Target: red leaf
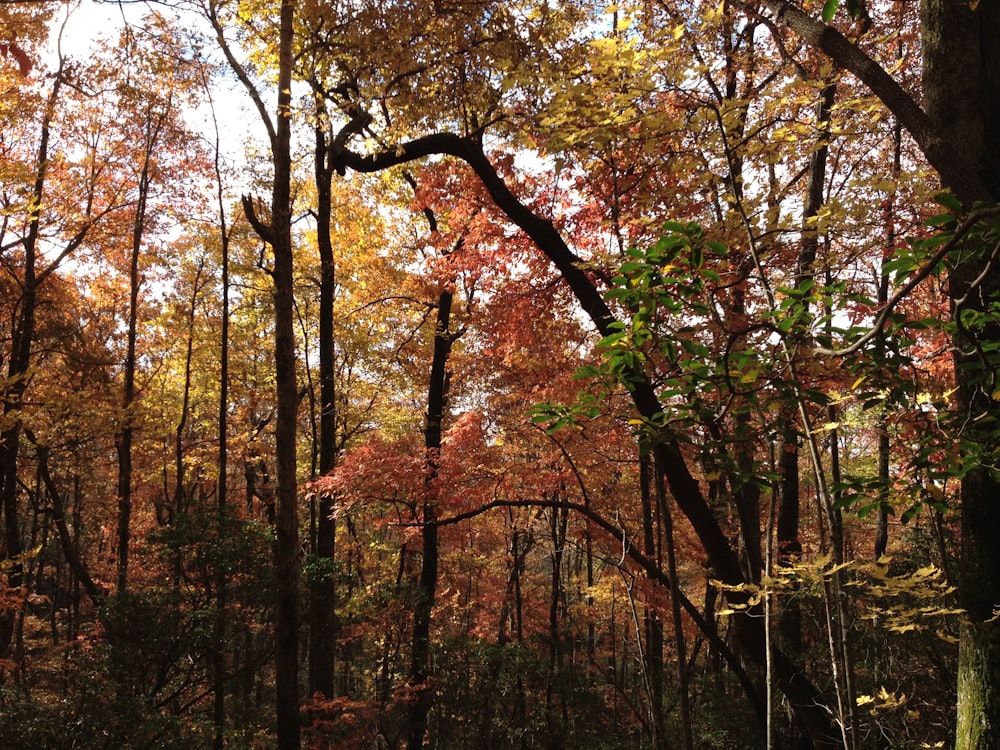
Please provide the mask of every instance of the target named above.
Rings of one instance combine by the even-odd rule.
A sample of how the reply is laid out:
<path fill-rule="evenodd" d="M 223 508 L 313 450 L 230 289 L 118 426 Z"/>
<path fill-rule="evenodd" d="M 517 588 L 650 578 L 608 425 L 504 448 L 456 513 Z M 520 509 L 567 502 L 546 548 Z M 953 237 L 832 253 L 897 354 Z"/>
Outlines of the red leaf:
<path fill-rule="evenodd" d="M 8 43 L 6 44 L 0 44 L 0 54 L 13 57 L 18 64 L 19 70 L 22 77 L 27 77 L 33 66 L 28 54 L 14 43 Z"/>

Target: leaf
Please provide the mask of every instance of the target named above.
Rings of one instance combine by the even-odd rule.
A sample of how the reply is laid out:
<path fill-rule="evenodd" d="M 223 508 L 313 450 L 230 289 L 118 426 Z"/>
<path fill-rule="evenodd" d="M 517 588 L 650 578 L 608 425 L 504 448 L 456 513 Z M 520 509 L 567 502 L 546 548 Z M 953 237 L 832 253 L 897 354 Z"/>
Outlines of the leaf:
<path fill-rule="evenodd" d="M 962 207 L 961 203 L 953 193 L 947 191 L 943 191 L 936 194 L 934 197 L 935 202 L 955 213 L 959 213 L 962 211 Z"/>
<path fill-rule="evenodd" d="M 18 64 L 20 75 L 26 78 L 32 69 L 33 65 L 27 53 L 14 43 L 7 43 L 5 44 L 0 44 L 0 55 L 12 57 Z"/>
<path fill-rule="evenodd" d="M 839 0 L 826 0 L 822 12 L 822 19 L 826 22 L 830 22 L 836 13 L 840 4 Z"/>

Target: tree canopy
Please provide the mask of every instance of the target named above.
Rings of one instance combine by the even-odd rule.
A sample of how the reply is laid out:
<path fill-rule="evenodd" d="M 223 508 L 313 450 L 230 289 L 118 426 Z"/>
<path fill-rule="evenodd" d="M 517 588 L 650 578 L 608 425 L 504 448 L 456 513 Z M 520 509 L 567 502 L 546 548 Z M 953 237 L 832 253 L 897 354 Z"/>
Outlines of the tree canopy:
<path fill-rule="evenodd" d="M 122 20 L 80 53 L 70 42 L 93 7 L 29 1 L 0 4 L 0 388 L 0 747 L 555 748 L 993 748 L 1000 739 L 1000 553 L 997 549 L 1000 247 L 1000 4 L 763 2 L 404 0 L 188 0 L 120 6 Z"/>

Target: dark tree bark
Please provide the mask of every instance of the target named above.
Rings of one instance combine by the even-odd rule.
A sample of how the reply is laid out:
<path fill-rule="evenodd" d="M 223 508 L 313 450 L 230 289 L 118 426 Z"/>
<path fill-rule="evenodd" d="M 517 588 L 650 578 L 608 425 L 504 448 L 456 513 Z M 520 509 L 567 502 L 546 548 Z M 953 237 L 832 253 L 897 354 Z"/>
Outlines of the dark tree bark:
<path fill-rule="evenodd" d="M 962 479 L 962 554 L 959 581 L 960 603 L 967 613 L 960 630 L 956 750 L 986 750 L 1000 744 L 1000 627 L 993 621 L 1000 601 L 1000 548 L 994 535 L 1000 526 L 1000 481 L 989 465 L 1000 450 L 1000 404 L 989 395 L 996 390 L 996 363 L 982 353 L 1000 339 L 1000 327 L 995 318 L 984 326 L 969 330 L 961 321 L 1000 302 L 1000 274 L 993 248 L 974 239 L 964 244 L 962 261 L 951 271 L 949 286 L 953 318 L 959 322 L 955 338 L 959 414 L 957 423 L 966 425 L 962 440 L 985 458 Z M 975 7 L 952 0 L 924 0 L 922 7 L 925 103 L 931 118 L 943 138 L 954 144 L 967 164 L 972 163 L 994 202 L 1000 199 L 1000 1 L 986 0 Z M 942 172 L 944 183 L 954 188 L 948 176 Z"/>
<path fill-rule="evenodd" d="M 424 433 L 425 457 L 421 528 L 422 552 L 415 610 L 413 617 L 410 686 L 418 691 L 408 715 L 407 750 L 420 750 L 423 744 L 432 697 L 428 681 L 430 674 L 430 628 L 437 587 L 439 555 L 438 542 L 438 475 L 442 442 L 442 432 L 449 392 L 448 362 L 453 344 L 461 334 L 450 329 L 454 293 L 445 285 L 438 296 Z M 345 138 L 357 128 L 357 123 L 351 123 L 339 135 L 331 152 L 330 169 L 336 171 L 335 163 L 344 146 Z M 431 234 L 438 232 L 437 218 L 433 210 L 426 206 L 423 211 Z M 403 176 L 415 192 L 417 184 L 413 176 L 407 173 Z M 447 255 L 462 248 L 464 241 L 460 239 Z"/>
<path fill-rule="evenodd" d="M 229 346 L 230 311 L 229 253 L 230 237 L 227 221 L 221 163 L 220 138 L 213 102 L 212 119 L 215 132 L 214 157 L 214 169 L 219 225 L 222 304 L 219 337 L 219 383 L 217 457 L 218 467 L 217 490 L 217 534 L 220 541 L 226 532 L 226 521 L 229 516 L 228 495 L 229 491 L 228 474 Z M 211 656 L 214 736 L 213 749 L 220 750 L 225 747 L 226 687 L 226 665 L 225 640 L 227 625 L 228 574 L 221 564 L 216 573 L 216 615 L 213 627 L 213 652 Z"/>
<path fill-rule="evenodd" d="M 322 115 L 315 129 L 314 172 L 317 194 L 316 222 L 317 244 L 320 260 L 319 317 L 319 387 L 320 391 L 319 460 L 318 469 L 320 476 L 329 473 L 335 466 L 337 442 L 334 317 L 335 261 L 331 232 L 332 224 L 332 170 L 329 163 L 329 147 L 326 127 Z M 331 570 L 322 566 L 309 582 L 310 593 L 309 692 L 333 698 L 336 633 L 335 598 L 335 580 Z M 315 554 L 320 563 L 334 561 L 336 529 L 333 514 L 333 499 L 327 492 L 318 496 Z"/>
<path fill-rule="evenodd" d="M 147 211 L 152 183 L 151 171 L 153 155 L 159 144 L 164 125 L 169 114 L 170 101 L 162 111 L 157 111 L 151 107 L 146 110 L 143 125 L 142 162 L 138 178 L 135 213 L 132 219 L 131 243 L 129 249 L 129 302 L 126 338 L 126 356 L 124 364 L 121 400 L 122 422 L 114 437 L 118 463 L 117 495 L 118 501 L 117 593 L 123 594 L 127 591 L 132 500 L 132 452 L 134 433 L 132 412 L 136 397 L 135 381 L 137 362 L 138 313 L 140 303 L 139 294 L 142 283 L 140 260 L 145 232 Z"/>
<path fill-rule="evenodd" d="M 881 559 L 887 552 L 890 507 L 889 502 L 889 495 L 891 487 L 890 464 L 890 439 L 887 414 L 883 411 L 877 417 L 878 448 L 879 506 L 877 510 L 876 527 L 873 552 L 875 560 Z M 884 260 L 888 260 L 895 249 L 897 238 L 895 210 L 895 195 L 886 199 L 885 214 L 885 233 L 887 250 L 884 255 Z M 880 272 L 877 302 L 880 308 L 888 303 L 890 279 L 884 261 Z M 897 122 L 894 131 L 894 143 L 892 177 L 897 179 L 901 168 L 901 128 Z M 881 330 L 875 339 L 875 356 L 879 362 L 885 363 L 888 352 L 886 334 Z"/>
<path fill-rule="evenodd" d="M 425 432 L 425 474 L 421 524 L 422 552 L 416 603 L 413 619 L 411 664 L 409 678 L 410 684 L 418 693 L 410 708 L 407 735 L 407 750 L 420 750 L 423 746 L 431 700 L 431 692 L 428 682 L 430 674 L 430 628 L 437 587 L 439 554 L 437 517 L 438 485 L 442 431 L 448 395 L 448 380 L 447 363 L 456 334 L 450 328 L 453 293 L 445 288 L 440 294 L 438 300 L 431 371 L 429 380 Z M 437 227 L 432 223 L 432 232 Z"/>
<path fill-rule="evenodd" d="M 293 271 L 291 237 L 291 161 L 290 140 L 292 55 L 294 5 L 287 0 L 282 0 L 280 13 L 278 96 L 275 133 L 272 150 L 274 178 L 271 206 L 271 245 L 274 256 L 273 274 L 275 310 L 276 428 L 275 432 L 277 485 L 276 510 L 276 570 L 279 583 L 276 616 L 276 674 L 278 743 L 281 750 L 297 750 L 300 746 L 298 678 L 299 576 L 299 552 L 296 462 L 296 417 L 298 401 L 294 329 Z"/>
<path fill-rule="evenodd" d="M 247 87 L 268 130 L 274 174 L 269 223 L 258 217 L 252 198 L 244 196 L 243 206 L 249 222 L 260 237 L 271 246 L 273 257 L 272 275 L 275 311 L 274 349 L 276 390 L 275 456 L 276 460 L 275 562 L 278 586 L 275 616 L 276 713 L 278 750 L 298 750 L 300 743 L 298 671 L 300 603 L 299 598 L 299 551 L 296 441 L 298 396 L 294 329 L 295 319 L 291 230 L 291 94 L 294 30 L 294 3 L 282 0 L 279 17 L 277 107 L 274 122 L 248 77 L 225 44 L 222 49 L 230 64 Z M 222 30 L 213 5 L 211 19 L 221 37 Z"/>
<path fill-rule="evenodd" d="M 139 199 L 134 220 L 129 269 L 130 297 L 127 330 L 127 350 L 124 364 L 121 402 L 122 410 L 122 424 L 115 437 L 118 467 L 117 492 L 118 505 L 117 594 L 124 595 L 127 590 L 131 516 L 132 478 L 132 447 L 134 431 L 132 425 L 132 408 L 135 400 L 136 343 L 140 280 L 139 269 L 139 259 L 142 242 L 142 228 L 145 218 L 145 211 L 148 182 L 148 158 L 144 164 L 140 178 Z"/>
<path fill-rule="evenodd" d="M 59 543 L 71 572 L 94 604 L 99 606 L 104 600 L 104 593 L 93 580 L 81 556 L 78 541 L 70 534 L 65 515 L 65 504 L 61 493 L 52 476 L 48 464 L 49 448 L 38 445 L 31 431 L 26 430 L 26 436 L 35 446 L 38 463 L 38 472 L 52 504 L 52 519 L 56 529 Z"/>
<path fill-rule="evenodd" d="M 663 664 L 664 636 L 663 622 L 656 608 L 647 605 L 644 614 L 644 626 L 646 638 L 646 669 L 648 678 L 652 717 L 651 728 L 652 747 L 658 750 L 663 750 L 667 747 L 666 728 L 663 706 L 663 689 L 664 685 Z M 652 475 L 654 468 L 648 452 L 643 448 L 640 457 L 640 504 L 643 528 L 643 554 L 650 559 L 658 559 L 658 551 L 654 532 L 653 489 Z"/>
<path fill-rule="evenodd" d="M 175 476 L 176 476 L 173 503 L 174 513 L 179 514 L 185 511 L 187 504 L 185 484 L 187 467 L 184 451 L 184 434 L 187 427 L 190 411 L 194 343 L 198 296 L 201 290 L 202 275 L 204 271 L 204 258 L 198 264 L 191 295 L 190 306 L 187 312 L 187 340 L 185 346 L 184 379 L 181 412 L 175 431 L 174 450 Z"/>

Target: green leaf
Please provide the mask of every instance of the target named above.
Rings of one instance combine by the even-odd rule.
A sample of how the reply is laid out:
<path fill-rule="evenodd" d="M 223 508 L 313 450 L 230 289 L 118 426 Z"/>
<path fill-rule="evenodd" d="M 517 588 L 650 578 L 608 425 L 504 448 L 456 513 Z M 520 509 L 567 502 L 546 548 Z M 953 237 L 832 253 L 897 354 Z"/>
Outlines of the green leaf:
<path fill-rule="evenodd" d="M 947 209 L 958 214 L 962 212 L 962 206 L 960 201 L 951 192 L 943 191 L 934 196 L 935 202 Z"/>
<path fill-rule="evenodd" d="M 711 241 L 706 241 L 705 245 L 713 252 L 721 256 L 724 256 L 728 254 L 728 249 L 726 245 L 720 242 L 709 240 Z"/>
<path fill-rule="evenodd" d="M 826 22 L 831 21 L 839 7 L 840 0 L 826 0 L 822 12 L 822 19 Z"/>
<path fill-rule="evenodd" d="M 931 217 L 925 221 L 925 225 L 929 227 L 936 227 L 954 223 L 956 219 L 954 214 L 947 213 L 943 213 Z"/>

